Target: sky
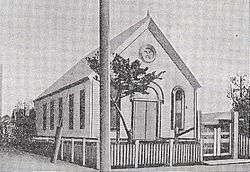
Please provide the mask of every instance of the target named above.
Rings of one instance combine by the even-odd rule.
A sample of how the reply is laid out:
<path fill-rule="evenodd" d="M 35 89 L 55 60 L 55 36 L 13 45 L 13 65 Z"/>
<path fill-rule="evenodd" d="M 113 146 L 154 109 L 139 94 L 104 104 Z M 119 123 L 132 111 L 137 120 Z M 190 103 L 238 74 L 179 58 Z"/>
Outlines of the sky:
<path fill-rule="evenodd" d="M 203 87 L 199 91 L 198 108 L 204 112 L 228 111 L 231 107 L 230 102 L 226 97 L 226 90 L 228 86 L 228 80 L 229 76 L 239 73 L 244 73 L 250 76 L 249 36 L 249 0 L 172 0 L 110 0 L 111 33 L 111 37 L 113 37 L 146 16 L 146 11 L 149 10 L 151 16 Z M 90 51 L 97 47 L 99 38 L 98 32 L 99 28 L 98 21 L 99 9 L 98 0 L 0 0 L 0 63 L 3 64 L 3 102 L 2 106 L 4 115 L 10 115 L 12 110 L 18 101 L 32 101 L 56 80 Z"/>

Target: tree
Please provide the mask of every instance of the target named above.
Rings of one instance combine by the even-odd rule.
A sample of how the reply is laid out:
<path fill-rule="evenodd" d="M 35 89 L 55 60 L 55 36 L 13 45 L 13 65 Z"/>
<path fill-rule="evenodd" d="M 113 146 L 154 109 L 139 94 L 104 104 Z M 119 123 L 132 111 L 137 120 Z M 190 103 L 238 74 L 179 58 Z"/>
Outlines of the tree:
<path fill-rule="evenodd" d="M 150 86 L 151 83 L 158 79 L 162 79 L 161 76 L 165 71 L 162 71 L 158 73 L 156 71 L 148 72 L 148 67 L 142 67 L 140 60 L 136 60 L 130 63 L 130 59 L 125 59 L 118 54 L 114 54 L 114 57 L 111 63 L 111 91 L 111 108 L 115 108 L 117 110 L 118 114 L 122 120 L 125 129 L 129 140 L 131 139 L 131 134 L 127 127 L 127 126 L 123 117 L 122 112 L 119 105 L 122 98 L 129 96 L 133 96 L 135 93 L 148 94 L 147 90 Z M 91 69 L 95 71 L 99 76 L 100 72 L 99 51 L 92 57 L 88 57 L 86 58 L 88 62 Z M 98 76 L 93 77 L 98 81 Z"/>
<path fill-rule="evenodd" d="M 36 135 L 36 127 L 35 122 L 36 114 L 34 108 L 28 109 L 24 106 L 24 108 L 16 108 L 13 110 L 12 119 L 12 123 L 14 124 L 13 135 L 15 142 L 25 146 L 25 144 L 28 144 L 27 146 L 28 146 L 31 138 Z"/>
<path fill-rule="evenodd" d="M 4 137 L 8 137 L 9 133 L 8 128 L 10 124 L 10 117 L 7 115 L 5 115 L 1 117 L 0 120 L 0 138 Z"/>
<path fill-rule="evenodd" d="M 242 131 L 245 131 L 250 132 L 250 84 L 248 80 L 247 79 L 247 75 L 240 75 L 238 74 L 235 76 L 230 77 L 229 82 L 229 88 L 227 92 L 227 96 L 232 102 L 232 106 L 234 111 L 238 111 L 239 113 L 239 117 L 242 121 L 241 120 L 240 127 Z"/>

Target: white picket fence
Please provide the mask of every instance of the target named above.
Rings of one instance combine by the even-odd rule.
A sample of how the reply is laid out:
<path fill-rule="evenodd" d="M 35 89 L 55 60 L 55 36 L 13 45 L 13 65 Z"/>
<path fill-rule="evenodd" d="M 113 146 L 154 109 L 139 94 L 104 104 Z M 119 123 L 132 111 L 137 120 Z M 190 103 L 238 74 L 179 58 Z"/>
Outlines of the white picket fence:
<path fill-rule="evenodd" d="M 111 142 L 111 164 L 112 168 L 147 167 L 163 166 L 184 165 L 196 164 L 202 162 L 202 151 L 200 142 L 193 140 L 178 140 L 171 139 L 167 140 L 151 141 L 138 140 L 131 142 Z"/>
<path fill-rule="evenodd" d="M 250 159 L 250 138 L 248 134 L 246 134 L 240 133 L 239 135 L 238 142 L 239 146 L 238 144 L 238 154 L 239 158 Z"/>
<path fill-rule="evenodd" d="M 122 140 L 118 142 L 114 141 L 111 141 L 110 148 L 111 168 L 133 168 L 144 167 L 167 166 L 186 165 L 197 164 L 202 162 L 202 147 L 201 143 L 195 140 L 185 139 L 180 140 L 170 139 L 163 140 L 150 141 L 140 140 L 136 140 L 129 142 L 125 140 Z M 62 138 L 59 152 L 58 159 L 78 164 L 84 166 L 98 169 L 99 159 L 99 142 L 97 139 L 89 138 Z"/>

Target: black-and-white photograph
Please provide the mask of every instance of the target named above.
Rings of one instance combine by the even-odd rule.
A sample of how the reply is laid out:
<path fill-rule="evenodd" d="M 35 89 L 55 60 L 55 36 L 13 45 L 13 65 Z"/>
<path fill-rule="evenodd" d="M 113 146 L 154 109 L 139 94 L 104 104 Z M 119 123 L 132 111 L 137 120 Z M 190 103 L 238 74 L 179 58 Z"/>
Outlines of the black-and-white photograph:
<path fill-rule="evenodd" d="M 170 171 L 191 172 L 250 171 L 250 36 L 250 0 L 0 0 L 0 172 L 154 172 Z"/>

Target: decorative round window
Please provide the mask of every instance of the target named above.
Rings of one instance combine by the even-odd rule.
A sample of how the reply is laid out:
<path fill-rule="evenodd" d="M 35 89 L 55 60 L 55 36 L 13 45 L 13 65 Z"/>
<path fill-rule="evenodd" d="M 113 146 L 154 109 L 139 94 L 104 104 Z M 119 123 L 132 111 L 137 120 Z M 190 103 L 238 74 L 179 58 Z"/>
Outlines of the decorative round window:
<path fill-rule="evenodd" d="M 150 44 L 146 44 L 146 45 L 141 46 L 139 50 L 139 56 L 144 62 L 149 63 L 153 62 L 155 60 L 156 56 L 156 52 L 155 48 L 151 45 Z"/>

